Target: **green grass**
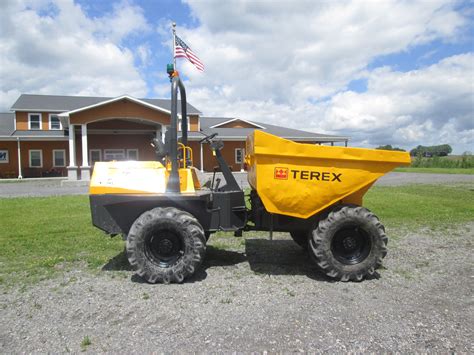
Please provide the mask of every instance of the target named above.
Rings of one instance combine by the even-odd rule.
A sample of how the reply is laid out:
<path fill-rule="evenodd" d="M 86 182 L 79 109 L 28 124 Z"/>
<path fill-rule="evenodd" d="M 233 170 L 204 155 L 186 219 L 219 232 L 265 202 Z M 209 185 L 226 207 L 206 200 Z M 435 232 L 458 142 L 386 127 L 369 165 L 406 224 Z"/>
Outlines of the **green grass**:
<path fill-rule="evenodd" d="M 98 270 L 122 253 L 123 249 L 123 242 L 120 237 L 112 239 L 91 225 L 88 196 L 66 196 L 62 197 L 0 199 L 1 228 L 0 233 L 0 284 L 9 285 L 27 285 L 74 268 Z M 474 184 L 461 184 L 457 185 L 416 185 L 400 187 L 373 187 L 366 195 L 364 205 L 376 213 L 393 235 L 392 231 L 423 228 L 448 230 L 455 225 L 474 220 Z M 242 250 L 245 245 L 245 238 L 232 238 L 230 233 L 218 233 L 210 239 L 210 245 L 217 249 L 229 249 Z M 252 237 L 259 236 L 268 237 L 268 232 L 253 232 L 245 235 Z"/>
<path fill-rule="evenodd" d="M 463 174 L 474 175 L 474 168 L 438 168 L 434 167 L 430 168 L 414 167 L 399 167 L 401 168 L 397 168 L 393 171 L 398 172 L 423 173 L 446 174 Z"/>
<path fill-rule="evenodd" d="M 378 186 L 369 190 L 364 199 L 364 206 L 375 212 L 385 225 L 393 229 L 403 227 L 413 229 L 427 227 L 432 229 L 450 227 L 453 225 L 471 221 L 474 221 L 474 184 L 468 184 L 450 185 L 411 185 L 399 187 Z"/>
<path fill-rule="evenodd" d="M 81 342 L 80 346 L 82 351 L 86 351 L 88 346 L 90 346 L 92 343 L 89 337 L 90 336 L 85 336 Z"/>
<path fill-rule="evenodd" d="M 112 239 L 108 237 L 102 232 L 92 226 L 87 196 L 65 196 L 63 197 L 30 198 L 0 199 L 0 214 L 1 218 L 0 241 L 0 279 L 7 284 L 18 281 L 34 281 L 51 276 L 63 269 L 67 269 L 76 264 L 84 264 L 91 268 L 99 268 L 123 250 L 123 243 L 120 237 Z"/>

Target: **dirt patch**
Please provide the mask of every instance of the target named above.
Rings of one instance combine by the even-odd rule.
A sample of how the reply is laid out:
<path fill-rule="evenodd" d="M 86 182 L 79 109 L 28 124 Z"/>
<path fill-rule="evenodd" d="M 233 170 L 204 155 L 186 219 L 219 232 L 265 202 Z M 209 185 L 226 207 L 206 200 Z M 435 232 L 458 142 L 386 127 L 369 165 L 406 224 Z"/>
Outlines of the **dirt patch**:
<path fill-rule="evenodd" d="M 57 352 L 78 351 L 136 353 L 155 351 L 332 351 L 392 351 L 473 352 L 472 335 L 473 305 L 472 301 L 473 271 L 472 258 L 473 222 L 448 233 L 428 231 L 409 232 L 389 242 L 390 250 L 379 278 L 357 283 L 333 282 L 314 270 L 307 255 L 284 234 L 277 234 L 274 241 L 252 238 L 236 240 L 233 249 L 220 249 L 217 241 L 209 246 L 205 265 L 192 280 L 181 285 L 151 285 L 143 283 L 129 268 L 123 254 L 119 254 L 102 269 L 93 274 L 81 269 L 27 288 L 3 289 L 0 298 L 0 347 L 3 352 Z"/>

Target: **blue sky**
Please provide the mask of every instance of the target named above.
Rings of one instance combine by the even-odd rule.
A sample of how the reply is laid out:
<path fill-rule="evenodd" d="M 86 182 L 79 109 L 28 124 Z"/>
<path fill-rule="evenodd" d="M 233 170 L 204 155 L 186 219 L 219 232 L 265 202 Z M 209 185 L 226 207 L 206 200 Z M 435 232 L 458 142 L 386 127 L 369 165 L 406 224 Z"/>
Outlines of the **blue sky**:
<path fill-rule="evenodd" d="M 112 96 L 126 94 L 141 97 L 169 97 L 169 85 L 164 68 L 171 60 L 171 21 L 178 23 L 178 34 L 203 60 L 207 70 L 201 74 L 183 59 L 178 60 L 178 69 L 186 81 L 189 101 L 207 115 L 237 117 L 317 132 L 351 136 L 351 145 L 371 147 L 388 143 L 410 149 L 419 144 L 451 144 L 456 152 L 474 151 L 474 63 L 474 5 L 467 1 L 383 1 L 342 1 L 338 2 L 290 1 L 171 1 L 9 0 L 1 4 L 0 20 L 2 24 L 0 52 L 2 81 L 0 107 L 6 111 L 21 93 Z"/>

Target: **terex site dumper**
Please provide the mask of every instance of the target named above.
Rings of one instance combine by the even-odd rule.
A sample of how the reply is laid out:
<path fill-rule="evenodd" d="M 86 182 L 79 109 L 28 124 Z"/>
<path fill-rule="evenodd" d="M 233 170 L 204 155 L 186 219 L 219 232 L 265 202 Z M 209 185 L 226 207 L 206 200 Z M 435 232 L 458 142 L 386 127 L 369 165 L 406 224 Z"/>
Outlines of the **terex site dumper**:
<path fill-rule="evenodd" d="M 411 163 L 409 155 L 403 152 L 324 146 L 296 143 L 256 130 L 247 138 L 246 149 L 250 193 L 245 196 L 220 153 L 223 143 L 212 134 L 201 140 L 209 143 L 225 179 L 225 185 L 214 184 L 201 188 L 192 164 L 192 151 L 187 145 L 187 123 L 185 90 L 179 76 L 172 76 L 172 90 L 171 126 L 164 145 L 156 139 L 157 155 L 163 160 L 154 162 L 108 162 L 96 163 L 90 186 L 90 200 L 93 224 L 111 235 L 122 234 L 125 238 L 128 259 L 139 275 L 149 282 L 181 282 L 198 269 L 205 255 L 207 238 L 213 233 L 219 231 L 233 231 L 237 237 L 244 231 L 270 231 L 289 232 L 296 243 L 308 250 L 318 268 L 328 276 L 342 281 L 359 280 L 374 273 L 387 253 L 387 239 L 384 227 L 376 216 L 362 205 L 363 196 L 376 180 L 397 166 Z M 177 105 L 178 87 L 181 95 L 182 137 L 178 140 L 178 118 Z"/>

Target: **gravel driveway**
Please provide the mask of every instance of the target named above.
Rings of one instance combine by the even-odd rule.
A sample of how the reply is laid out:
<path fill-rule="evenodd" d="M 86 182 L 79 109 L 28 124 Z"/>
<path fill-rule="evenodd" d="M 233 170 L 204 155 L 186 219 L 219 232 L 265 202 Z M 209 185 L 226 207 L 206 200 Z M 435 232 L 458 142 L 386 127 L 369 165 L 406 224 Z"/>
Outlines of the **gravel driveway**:
<path fill-rule="evenodd" d="M 233 247 L 222 247 L 222 238 L 211 237 L 204 266 L 191 280 L 181 285 L 146 285 L 131 271 L 122 252 L 100 270 L 92 272 L 83 265 L 77 265 L 73 271 L 64 271 L 60 276 L 31 286 L 7 288 L 0 283 L 0 353 L 35 352 L 101 352 L 140 353 L 158 351 L 204 352 L 262 351 L 393 352 L 458 352 L 473 353 L 473 307 L 472 296 L 474 273 L 472 258 L 474 222 L 460 227 L 437 231 L 425 230 L 414 232 L 388 230 L 390 250 L 379 277 L 359 283 L 333 282 L 314 270 L 307 254 L 284 233 L 275 233 L 275 240 L 269 241 L 265 234 L 248 234 L 246 238 L 233 239 Z M 87 187 L 61 187 L 58 181 L 0 183 L 0 197 L 86 193 Z M 392 173 L 378 181 L 379 185 L 397 185 L 411 183 L 432 183 L 473 181 L 474 176 L 401 173 Z"/>
<path fill-rule="evenodd" d="M 10 197 L 33 196 L 70 195 L 88 194 L 88 186 L 80 186 L 69 184 L 61 184 L 61 180 L 52 180 L 46 179 L 44 180 L 33 180 L 20 182 L 4 183 L 0 182 L 0 198 Z M 474 175 L 448 174 L 403 173 L 392 172 L 378 179 L 375 185 L 384 186 L 397 186 L 417 183 L 422 184 L 435 184 L 465 182 L 474 182 Z M 234 173 L 239 186 L 245 188 L 249 186 L 247 180 L 246 173 Z M 200 181 L 206 181 L 213 176 L 209 173 L 205 173 L 200 176 Z M 222 177 L 219 173 L 218 177 Z"/>
<path fill-rule="evenodd" d="M 21 352 L 78 352 L 82 350 L 97 352 L 142 353 L 156 351 L 208 352 L 213 351 L 277 351 L 380 352 L 384 351 L 409 352 L 473 352 L 473 315 L 472 290 L 473 282 L 472 245 L 474 222 L 456 230 L 450 230 L 449 235 L 427 231 L 416 234 L 397 231 L 399 237 L 391 239 L 390 250 L 379 278 L 357 283 L 332 282 L 313 270 L 306 254 L 283 233 L 276 234 L 276 240 L 272 241 L 251 236 L 238 242 L 233 250 L 218 248 L 218 240 L 210 243 L 204 268 L 189 282 L 181 285 L 146 285 L 128 269 L 121 253 L 101 270 L 93 274 L 80 267 L 57 278 L 24 289 L 6 290 L 0 295 L 0 348 L 2 353 Z"/>

